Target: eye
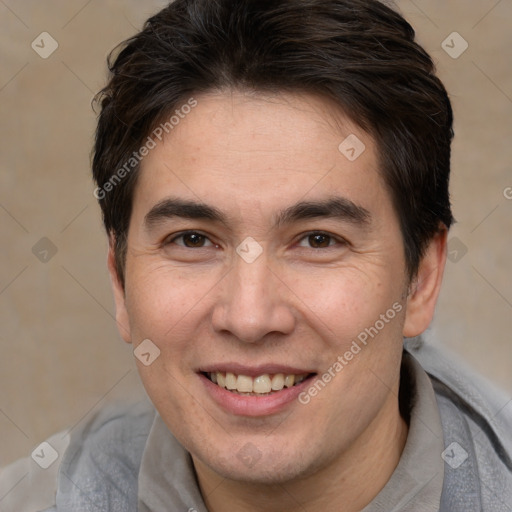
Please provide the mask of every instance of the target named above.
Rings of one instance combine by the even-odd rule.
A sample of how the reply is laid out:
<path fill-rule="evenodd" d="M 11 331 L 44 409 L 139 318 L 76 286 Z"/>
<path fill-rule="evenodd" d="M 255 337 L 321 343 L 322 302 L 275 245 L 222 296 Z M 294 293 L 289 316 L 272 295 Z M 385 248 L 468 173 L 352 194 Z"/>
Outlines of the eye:
<path fill-rule="evenodd" d="M 182 247 L 189 248 L 201 248 L 211 246 L 219 247 L 209 240 L 207 236 L 195 231 L 188 231 L 175 236 L 171 239 L 168 239 L 165 243 L 165 245 L 171 244 L 175 244 Z"/>
<path fill-rule="evenodd" d="M 339 244 L 343 245 L 347 242 L 334 237 L 334 236 L 324 232 L 313 232 L 308 234 L 301 238 L 298 245 L 302 247 L 307 247 L 315 249 L 321 249 L 330 247 Z"/>

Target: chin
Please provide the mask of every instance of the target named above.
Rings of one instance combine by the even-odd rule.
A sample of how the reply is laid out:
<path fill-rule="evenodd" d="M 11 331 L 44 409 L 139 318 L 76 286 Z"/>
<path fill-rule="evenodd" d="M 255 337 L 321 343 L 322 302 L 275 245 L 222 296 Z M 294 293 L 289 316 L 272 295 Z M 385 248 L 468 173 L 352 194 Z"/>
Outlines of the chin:
<path fill-rule="evenodd" d="M 224 478 L 242 483 L 257 485 L 277 485 L 289 482 L 305 476 L 303 469 L 297 465 L 293 466 L 289 464 L 285 466 L 281 465 L 277 466 L 267 463 L 266 467 L 254 467 L 250 468 L 233 461 L 231 465 L 228 461 L 227 463 L 212 469 L 218 474 Z"/>
<path fill-rule="evenodd" d="M 284 484 L 288 482 L 307 477 L 315 473 L 323 465 L 318 460 L 309 464 L 305 458 L 304 450 L 290 448 L 289 453 L 281 450 L 278 454 L 271 446 L 267 446 L 260 452 L 255 450 L 255 445 L 249 442 L 235 453 L 231 452 L 228 457 L 222 456 L 213 459 L 210 451 L 208 459 L 201 458 L 201 462 L 223 478 L 243 483 L 257 485 L 273 485 Z"/>

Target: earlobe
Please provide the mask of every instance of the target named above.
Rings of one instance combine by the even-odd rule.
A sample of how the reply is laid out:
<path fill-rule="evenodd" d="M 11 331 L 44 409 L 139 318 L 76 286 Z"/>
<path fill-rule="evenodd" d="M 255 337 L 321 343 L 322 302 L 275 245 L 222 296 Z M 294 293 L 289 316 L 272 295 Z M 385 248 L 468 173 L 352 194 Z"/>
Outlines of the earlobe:
<path fill-rule="evenodd" d="M 109 247 L 107 261 L 107 265 L 110 276 L 111 284 L 113 292 L 116 310 L 116 321 L 118 329 L 124 341 L 131 344 L 131 334 L 129 326 L 129 317 L 126 306 L 125 291 L 120 279 L 117 268 L 113 240 L 112 235 L 109 238 Z"/>
<path fill-rule="evenodd" d="M 425 331 L 431 322 L 433 317 L 437 300 L 441 286 L 446 260 L 446 251 L 447 229 L 443 226 L 430 242 L 421 261 L 416 277 L 410 286 L 409 294 L 407 298 L 406 312 L 403 330 L 403 336 L 408 337 L 412 337 L 417 336 Z"/>

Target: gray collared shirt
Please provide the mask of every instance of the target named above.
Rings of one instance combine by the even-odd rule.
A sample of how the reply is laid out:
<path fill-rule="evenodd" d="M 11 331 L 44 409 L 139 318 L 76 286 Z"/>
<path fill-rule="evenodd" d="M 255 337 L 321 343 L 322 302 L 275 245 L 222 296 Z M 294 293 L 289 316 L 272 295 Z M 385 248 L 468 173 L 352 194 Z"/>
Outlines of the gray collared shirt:
<path fill-rule="evenodd" d="M 405 343 L 400 388 L 400 408 L 409 425 L 408 437 L 399 463 L 388 482 L 363 512 L 481 512 L 512 512 L 512 400 L 439 350 L 418 338 Z M 99 409 L 69 435 L 62 433 L 47 440 L 60 456 L 50 469 L 42 469 L 31 457 L 23 459 L 0 471 L 0 511 L 5 512 L 70 512 L 158 512 L 162 511 L 207 512 L 200 492 L 191 457 L 172 435 L 147 399 L 135 404 L 110 406 Z"/>

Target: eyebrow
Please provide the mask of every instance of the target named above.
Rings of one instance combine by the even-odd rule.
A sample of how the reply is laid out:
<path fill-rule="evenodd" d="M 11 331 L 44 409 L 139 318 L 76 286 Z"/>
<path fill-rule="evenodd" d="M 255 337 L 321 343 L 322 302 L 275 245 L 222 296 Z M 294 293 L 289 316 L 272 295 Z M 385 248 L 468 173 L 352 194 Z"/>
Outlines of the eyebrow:
<path fill-rule="evenodd" d="M 343 197 L 332 197 L 325 200 L 311 201 L 301 201 L 279 212 L 274 219 L 274 226 L 276 227 L 297 222 L 301 220 L 307 220 L 319 218 L 331 218 L 341 220 L 362 227 L 369 225 L 371 221 L 371 214 L 367 209 Z M 158 224 L 175 217 L 191 219 L 197 219 L 228 224 L 228 217 L 217 208 L 203 203 L 175 198 L 167 198 L 154 205 L 144 218 L 144 226 L 149 230 Z"/>
<path fill-rule="evenodd" d="M 226 223 L 226 216 L 218 209 L 212 206 L 206 204 L 193 201 L 174 198 L 166 198 L 155 205 L 146 215 L 144 219 L 144 224 L 147 229 L 150 229 L 156 225 L 169 219 L 176 217 L 191 219 L 201 219 L 219 222 Z"/>
<path fill-rule="evenodd" d="M 362 226 L 369 225 L 371 221 L 371 214 L 367 209 L 359 205 L 344 197 L 333 197 L 326 200 L 314 201 L 303 201 L 289 207 L 278 214 L 274 225 L 278 227 L 284 224 L 290 224 L 298 221 L 319 218 L 332 218 L 348 222 L 355 225 Z"/>

